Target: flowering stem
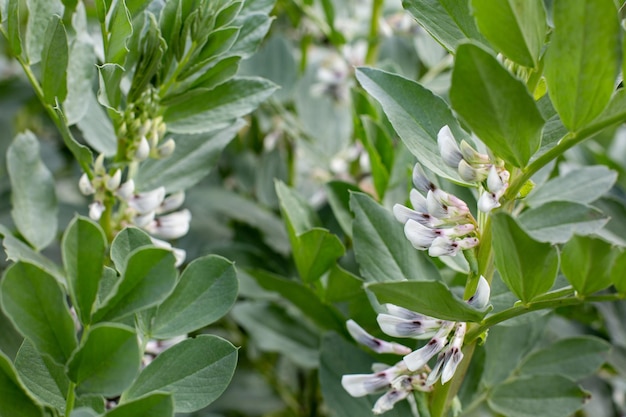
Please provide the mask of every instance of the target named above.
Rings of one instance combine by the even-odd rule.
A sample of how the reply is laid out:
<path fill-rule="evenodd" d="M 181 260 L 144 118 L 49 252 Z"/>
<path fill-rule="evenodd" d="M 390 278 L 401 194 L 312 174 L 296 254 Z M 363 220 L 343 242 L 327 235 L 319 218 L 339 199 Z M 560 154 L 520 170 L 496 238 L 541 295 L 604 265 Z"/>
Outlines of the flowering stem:
<path fill-rule="evenodd" d="M 381 15 L 384 0 L 374 0 L 372 4 L 372 13 L 370 23 L 368 38 L 368 48 L 365 59 L 365 64 L 371 65 L 375 63 L 377 58 L 380 43 L 378 35 L 378 26 Z"/>

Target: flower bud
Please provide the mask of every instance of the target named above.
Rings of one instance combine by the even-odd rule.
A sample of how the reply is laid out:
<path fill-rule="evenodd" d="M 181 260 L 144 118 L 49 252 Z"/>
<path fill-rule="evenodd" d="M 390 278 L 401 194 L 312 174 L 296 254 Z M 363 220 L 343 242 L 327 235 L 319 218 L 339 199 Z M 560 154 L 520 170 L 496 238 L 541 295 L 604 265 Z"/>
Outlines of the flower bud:
<path fill-rule="evenodd" d="M 113 175 L 114 176 L 107 176 L 106 182 L 105 186 L 107 190 L 112 191 L 114 191 L 118 189 L 120 185 L 121 181 L 121 176 L 122 174 L 120 169 L 117 169 Z"/>
<path fill-rule="evenodd" d="M 88 195 L 92 194 L 96 191 L 95 190 L 91 182 L 91 181 L 86 173 L 85 173 L 80 177 L 79 184 L 79 188 L 80 192 L 84 195 Z"/>
<path fill-rule="evenodd" d="M 464 158 L 448 125 L 446 125 L 440 129 L 437 135 L 437 141 L 440 153 L 444 162 L 449 166 L 455 168 L 459 165 L 459 162 Z"/>
<path fill-rule="evenodd" d="M 97 221 L 100 219 L 105 210 L 105 207 L 103 203 L 99 201 L 96 201 L 89 205 L 89 216 L 92 220 Z"/>
<path fill-rule="evenodd" d="M 174 153 L 175 147 L 175 141 L 171 138 L 170 138 L 157 148 L 159 158 L 166 158 L 170 156 Z"/>
<path fill-rule="evenodd" d="M 142 136 L 135 152 L 134 159 L 138 161 L 142 161 L 149 157 L 150 151 L 150 145 L 148 141 L 145 136 Z"/>

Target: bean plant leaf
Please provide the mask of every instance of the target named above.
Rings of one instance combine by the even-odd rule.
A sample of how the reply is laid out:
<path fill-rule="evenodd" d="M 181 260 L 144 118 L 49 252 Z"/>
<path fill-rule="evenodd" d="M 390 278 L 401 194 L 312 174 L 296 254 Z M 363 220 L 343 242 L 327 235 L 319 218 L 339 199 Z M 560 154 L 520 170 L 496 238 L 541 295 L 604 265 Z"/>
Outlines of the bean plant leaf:
<path fill-rule="evenodd" d="M 363 276 L 367 282 L 378 282 L 410 280 L 418 281 L 439 279 L 439 273 L 430 260 L 423 253 L 416 250 L 404 236 L 402 225 L 397 221 L 390 212 L 378 204 L 370 197 L 361 193 L 351 193 L 350 206 L 355 215 L 353 226 L 354 250 Z"/>
<path fill-rule="evenodd" d="M 57 16 L 52 16 L 47 28 L 44 47 L 42 51 L 41 64 L 43 97 L 47 104 L 54 106 L 64 101 L 67 95 L 67 71 L 69 56 L 69 50 L 67 36 L 62 20 Z"/>
<path fill-rule="evenodd" d="M 470 9 L 469 2 L 450 0 L 403 0 L 403 7 L 417 19 L 418 23 L 422 26 L 438 41 L 450 52 L 454 52 L 460 42 L 468 38 L 477 40 L 484 43 L 484 39 L 478 30 L 475 22 L 470 13 Z"/>
<path fill-rule="evenodd" d="M 610 0 L 586 0 L 574 2 L 560 0 L 554 2 L 553 9 L 554 30 L 545 58 L 545 76 L 552 101 L 559 114 L 564 125 L 571 131 L 577 131 L 590 122 L 604 110 L 612 95 L 618 68 L 618 61 L 620 54 L 620 32 L 615 3 Z"/>
<path fill-rule="evenodd" d="M 450 99 L 453 107 L 485 144 L 498 156 L 518 167 L 525 167 L 531 156 L 539 149 L 544 121 L 533 98 L 523 83 L 502 66 L 494 56 L 478 45 L 469 43 L 459 46 L 452 75 L 452 85 L 450 91 Z"/>
<path fill-rule="evenodd" d="M 25 46 L 27 58 L 27 62 L 32 65 L 40 62 L 44 46 L 49 40 L 47 31 L 50 22 L 53 16 L 61 16 L 63 13 L 63 4 L 58 0 L 27 0 L 26 3 L 28 11 L 28 15 L 26 23 L 25 40 Z"/>
<path fill-rule="evenodd" d="M 195 338 L 186 340 L 175 345 L 162 353 L 143 370 L 133 384 L 124 394 L 122 398 L 122 404 L 151 393 L 162 392 L 171 394 L 173 398 L 176 412 L 193 412 L 205 407 L 219 397 L 229 384 L 234 372 L 237 360 L 237 349 L 229 342 L 216 336 L 210 335 L 200 335 Z"/>
<path fill-rule="evenodd" d="M 421 85 L 398 75 L 389 73 L 378 69 L 359 67 L 356 72 L 357 79 L 363 88 L 379 102 L 394 128 L 404 143 L 419 162 L 438 175 L 452 180 L 458 183 L 465 183 L 459 176 L 457 170 L 446 165 L 442 160 L 437 143 L 437 134 L 443 126 L 448 125 L 458 141 L 465 139 L 471 142 L 467 133 L 463 131 L 445 101 Z"/>
<path fill-rule="evenodd" d="M 242 25 L 237 39 L 231 49 L 229 53 L 238 55 L 244 58 L 251 56 L 258 48 L 265 37 L 271 26 L 272 18 L 268 16 L 268 13 L 260 13 L 240 14 L 240 18 L 237 23 Z"/>
<path fill-rule="evenodd" d="M 8 0 L 6 16 L 7 35 L 8 43 L 13 53 L 17 56 L 22 56 L 22 41 L 20 31 L 20 0 Z"/>
<path fill-rule="evenodd" d="M 523 302 L 527 302 L 549 290 L 552 286 L 555 280 L 559 264 L 559 258 L 557 249 L 548 243 L 541 243 L 530 237 L 511 216 L 502 212 L 492 215 L 492 229 L 493 237 L 492 241 L 495 257 L 495 262 L 502 279 L 513 293 Z"/>
<path fill-rule="evenodd" d="M 616 254 L 613 267 L 611 271 L 611 282 L 620 293 L 626 294 L 626 251 Z"/>
<path fill-rule="evenodd" d="M 215 255 L 209 255 L 195 260 L 188 265 L 183 272 L 172 294 L 159 305 L 152 327 L 152 336 L 161 339 L 165 339 L 186 334 L 199 329 L 212 323 L 225 315 L 235 302 L 238 289 L 238 282 L 234 265 L 226 259 Z"/>
<path fill-rule="evenodd" d="M 560 340 L 543 349 L 534 352 L 525 358 L 519 369 L 520 375 L 561 375 L 575 381 L 594 373 L 605 362 L 605 358 L 611 347 L 609 343 L 599 338 L 590 336 L 580 336 Z"/>
<path fill-rule="evenodd" d="M 588 295 L 606 288 L 611 285 L 611 269 L 613 265 L 616 252 L 612 251 L 610 244 L 600 239 L 583 236 L 576 236 L 565 244 L 562 251 L 561 270 L 577 292 L 582 295 Z"/>
<path fill-rule="evenodd" d="M 44 417 L 43 411 L 39 405 L 30 397 L 18 377 L 14 367 L 9 358 L 2 352 L 0 352 L 0 391 L 2 394 L 0 397 L 0 417 L 13 417 L 17 416 L 24 417 Z"/>
<path fill-rule="evenodd" d="M 17 135 L 7 152 L 7 167 L 11 183 L 12 216 L 19 231 L 30 244 L 37 250 L 41 250 L 50 244 L 56 235 L 58 222 L 57 217 L 58 209 L 53 176 L 40 158 L 40 149 L 38 141 L 33 133 L 27 131 Z"/>
<path fill-rule="evenodd" d="M 87 218 L 78 216 L 74 218 L 68 226 L 62 240 L 62 255 L 67 277 L 68 288 L 73 305 L 81 322 L 85 324 L 90 322 L 92 310 L 97 297 L 99 285 L 103 272 L 103 266 L 105 259 L 105 252 L 107 244 L 106 236 L 98 224 Z"/>
<path fill-rule="evenodd" d="M 108 34 L 102 34 L 109 37 L 107 44 L 108 46 L 105 52 L 105 61 L 123 66 L 128 53 L 127 42 L 133 32 L 131 17 L 125 1 L 115 1 L 112 5 L 113 7 L 108 11 Z"/>
<path fill-rule="evenodd" d="M 164 114 L 164 120 L 167 124 L 170 131 L 177 133 L 191 134 L 212 131 L 226 123 L 230 124 L 236 119 L 253 111 L 276 90 L 277 86 L 270 81 L 255 77 L 235 77 L 212 89 L 204 89 L 198 88 L 193 90 L 175 102 L 167 104 Z"/>
<path fill-rule="evenodd" d="M 137 335 L 132 328 L 120 324 L 110 323 L 95 325 L 88 330 L 79 348 L 74 354 L 67 365 L 69 378 L 75 383 L 77 392 L 83 394 L 98 394 L 107 397 L 113 397 L 122 393 L 132 382 L 139 372 L 141 356 Z"/>
<path fill-rule="evenodd" d="M 510 417 L 533 417 L 538 415 L 554 417 L 569 417 L 582 407 L 589 394 L 582 390 L 573 382 L 565 377 L 558 375 L 540 375 L 528 377 L 518 378 L 495 387 L 488 401 L 491 408 L 497 412 Z"/>
<path fill-rule="evenodd" d="M 471 7 L 479 30 L 499 52 L 502 52 L 505 56 L 526 67 L 536 67 L 542 49 L 547 28 L 544 6 L 542 0 L 509 0 L 494 2 L 487 0 L 471 0 Z"/>
<path fill-rule="evenodd" d="M 170 250 L 150 247 L 140 247 L 130 255 L 121 279 L 117 283 L 111 294 L 103 303 L 102 307 L 94 313 L 93 320 L 95 322 L 106 320 L 110 321 L 122 318 L 136 312 L 156 305 L 165 299 L 173 289 L 176 283 L 177 273 L 174 256 Z"/>
<path fill-rule="evenodd" d="M 118 271 L 124 271 L 126 268 L 126 263 L 128 258 L 133 251 L 138 248 L 153 245 L 150 236 L 142 230 L 136 227 L 126 227 L 116 235 L 111 245 L 111 259 Z"/>
<path fill-rule="evenodd" d="M 172 396 L 165 393 L 154 393 L 138 399 L 119 405 L 105 414 L 106 417 L 138 417 L 142 416 L 159 417 L 170 417 L 174 415 L 174 406 Z"/>
<path fill-rule="evenodd" d="M 32 342 L 41 353 L 48 355 L 56 362 L 60 364 L 65 364 L 77 345 L 74 324 L 65 300 L 65 294 L 56 280 L 49 274 L 35 265 L 21 262 L 12 265 L 5 271 L 3 279 L 0 285 L 1 292 L 0 299 L 4 311 L 18 330 Z"/>
<path fill-rule="evenodd" d="M 589 235 L 598 231 L 609 221 L 609 218 L 597 209 L 586 205 L 570 202 L 554 201 L 526 211 L 519 216 L 519 222 L 526 232 L 533 238 L 541 242 L 564 243 L 568 241 L 574 234 L 581 235 Z"/>
<path fill-rule="evenodd" d="M 617 179 L 617 173 L 603 165 L 598 165 L 594 166 L 586 166 L 573 170 L 562 176 L 557 177 L 549 181 L 533 190 L 524 201 L 528 205 L 534 207 L 553 201 L 566 201 L 583 204 L 593 202 L 610 190 Z"/>
<path fill-rule="evenodd" d="M 439 281 L 405 281 L 399 282 L 374 283 L 367 285 L 367 289 L 374 293 L 380 303 L 390 303 L 433 317 L 445 320 L 480 322 L 487 311 L 474 309 L 466 302 L 456 297 L 445 284 Z"/>

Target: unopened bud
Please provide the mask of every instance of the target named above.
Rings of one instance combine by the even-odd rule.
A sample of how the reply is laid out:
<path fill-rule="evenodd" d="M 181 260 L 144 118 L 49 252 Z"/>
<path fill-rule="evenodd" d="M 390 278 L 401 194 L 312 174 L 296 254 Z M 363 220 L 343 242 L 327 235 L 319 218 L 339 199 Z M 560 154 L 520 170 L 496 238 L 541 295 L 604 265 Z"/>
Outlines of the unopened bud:
<path fill-rule="evenodd" d="M 113 176 L 108 177 L 106 181 L 106 188 L 111 191 L 114 191 L 118 189 L 121 183 L 121 174 L 122 174 L 120 169 L 117 169 L 113 175 Z"/>
<path fill-rule="evenodd" d="M 172 155 L 175 149 L 175 141 L 171 138 L 158 147 L 158 155 L 160 158 L 164 158 L 168 157 Z"/>
<path fill-rule="evenodd" d="M 105 158 L 104 154 L 99 154 L 94 163 L 94 173 L 98 176 L 102 176 L 106 174 L 106 171 L 104 165 L 104 158 Z"/>
<path fill-rule="evenodd" d="M 85 172 L 80 178 L 79 182 L 79 186 L 80 192 L 84 195 L 88 195 L 92 194 L 96 191 L 95 190 L 89 178 Z"/>
<path fill-rule="evenodd" d="M 148 141 L 145 136 L 142 136 L 140 140 L 134 155 L 135 160 L 140 161 L 142 161 L 149 157 L 150 151 L 150 145 Z"/>

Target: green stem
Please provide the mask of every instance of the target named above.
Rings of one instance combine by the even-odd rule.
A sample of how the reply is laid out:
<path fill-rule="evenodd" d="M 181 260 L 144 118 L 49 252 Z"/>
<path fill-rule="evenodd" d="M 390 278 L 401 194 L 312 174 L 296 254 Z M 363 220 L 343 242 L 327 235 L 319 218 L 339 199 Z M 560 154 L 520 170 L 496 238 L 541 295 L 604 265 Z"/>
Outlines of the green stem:
<path fill-rule="evenodd" d="M 623 300 L 626 296 L 622 294 L 608 294 L 602 295 L 583 297 L 567 297 L 552 299 L 535 301 L 524 304 L 517 304 L 510 308 L 487 317 L 480 325 L 469 330 L 465 339 L 467 344 L 476 340 L 484 331 L 497 324 L 530 312 L 546 309 L 553 309 L 558 307 L 576 305 L 582 304 L 586 302 L 602 302 Z"/>
<path fill-rule="evenodd" d="M 384 0 L 374 0 L 372 4 L 372 13 L 370 23 L 368 38 L 368 48 L 365 59 L 365 63 L 368 65 L 374 65 L 377 59 L 380 42 L 378 34 L 379 28 L 378 26 L 382 11 Z"/>
<path fill-rule="evenodd" d="M 413 394 L 415 400 L 418 413 L 419 417 L 432 417 L 428 408 L 428 406 L 425 394 L 423 392 L 415 391 L 414 392 L 414 396 Z"/>
<path fill-rule="evenodd" d="M 65 416 L 69 417 L 74 407 L 75 401 L 75 389 L 76 385 L 75 383 L 70 381 L 66 398 Z"/>
<path fill-rule="evenodd" d="M 171 76 L 159 89 L 159 98 L 164 98 L 168 91 L 177 80 L 177 78 L 180 74 L 185 68 L 187 64 L 195 52 L 198 45 L 195 40 L 191 44 L 189 49 L 180 62 L 179 62 Z"/>

